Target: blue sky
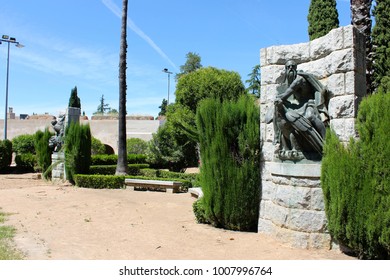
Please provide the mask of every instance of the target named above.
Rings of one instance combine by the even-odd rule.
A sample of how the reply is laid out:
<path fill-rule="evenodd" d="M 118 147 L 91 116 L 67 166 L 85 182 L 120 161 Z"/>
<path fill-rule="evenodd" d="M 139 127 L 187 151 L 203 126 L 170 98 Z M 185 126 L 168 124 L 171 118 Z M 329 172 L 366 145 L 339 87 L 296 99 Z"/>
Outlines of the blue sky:
<path fill-rule="evenodd" d="M 259 64 L 259 49 L 270 46 L 300 43 L 308 41 L 307 26 L 307 17 L 310 0 L 239 0 L 129 0 L 128 34 L 127 111 L 130 116 L 139 114 L 157 116 L 163 98 L 167 98 L 168 76 L 161 70 L 167 68 L 174 73 L 179 72 L 180 65 L 184 65 L 188 51 L 200 54 L 203 66 L 210 66 L 238 72 L 244 82 L 254 65 Z M 48 113 L 55 115 L 64 111 L 68 103 L 71 89 L 77 86 L 82 108 L 89 117 L 95 112 L 103 94 L 106 102 L 113 108 L 118 108 L 118 67 L 119 57 L 121 0 L 0 0 L 0 36 L 4 34 L 14 37 L 26 47 L 19 49 L 11 45 L 10 58 L 9 96 L 8 105 L 13 108 L 16 114 Z M 3 43 L 0 47 L 0 119 L 4 119 L 7 45 Z M 341 27 L 350 24 L 349 0 L 338 0 L 337 5 Z M 170 86 L 170 100 L 174 101 L 175 80 L 172 74 Z"/>

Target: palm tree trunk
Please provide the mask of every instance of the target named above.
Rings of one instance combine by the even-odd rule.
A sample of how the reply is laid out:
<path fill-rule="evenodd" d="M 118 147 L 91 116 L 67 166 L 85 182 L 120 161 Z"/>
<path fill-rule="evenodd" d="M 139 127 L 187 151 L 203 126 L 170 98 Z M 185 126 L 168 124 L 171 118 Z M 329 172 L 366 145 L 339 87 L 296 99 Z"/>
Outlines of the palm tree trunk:
<path fill-rule="evenodd" d="M 369 94 L 373 92 L 372 77 L 373 53 L 371 37 L 371 26 L 372 28 L 371 12 L 372 0 L 350 0 L 351 7 L 352 23 L 361 33 L 365 35 L 366 53 L 366 73 L 367 93 Z"/>
<path fill-rule="evenodd" d="M 127 20 L 128 0 L 123 0 L 122 14 L 121 33 L 120 51 L 119 72 L 119 108 L 118 131 L 118 158 L 116 170 L 116 175 L 126 175 L 128 170 L 127 163 L 126 133 L 126 93 L 127 89 L 126 80 L 126 73 L 127 65 L 126 61 L 127 53 Z"/>

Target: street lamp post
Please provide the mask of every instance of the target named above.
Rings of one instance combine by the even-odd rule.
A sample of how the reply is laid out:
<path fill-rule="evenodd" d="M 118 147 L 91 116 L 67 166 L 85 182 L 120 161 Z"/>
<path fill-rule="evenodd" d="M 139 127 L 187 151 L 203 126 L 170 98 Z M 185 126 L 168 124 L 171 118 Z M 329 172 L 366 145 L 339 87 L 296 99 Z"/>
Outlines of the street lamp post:
<path fill-rule="evenodd" d="M 168 74 L 168 96 L 167 105 L 169 105 L 169 101 L 170 89 L 170 74 L 171 74 L 173 73 L 167 70 L 169 69 L 165 68 L 164 67 L 163 72 L 164 72 Z"/>
<path fill-rule="evenodd" d="M 16 39 L 7 35 L 3 35 L 1 39 L 0 40 L 0 44 L 3 42 L 8 43 L 7 60 L 7 65 L 6 84 L 6 88 L 5 105 L 5 109 L 4 128 L 4 139 L 7 139 L 7 120 L 8 102 L 8 93 L 9 73 L 9 69 L 10 45 L 11 43 L 15 44 L 16 47 L 20 48 L 24 47 L 23 45 L 16 41 Z"/>

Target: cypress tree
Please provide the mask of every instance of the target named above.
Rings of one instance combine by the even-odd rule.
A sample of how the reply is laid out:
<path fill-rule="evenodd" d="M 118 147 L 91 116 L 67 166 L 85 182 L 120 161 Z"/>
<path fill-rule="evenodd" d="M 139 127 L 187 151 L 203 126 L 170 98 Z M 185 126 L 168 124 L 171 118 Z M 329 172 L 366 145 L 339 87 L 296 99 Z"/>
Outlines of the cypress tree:
<path fill-rule="evenodd" d="M 233 230 L 256 231 L 258 217 L 260 193 L 260 145 L 259 122 L 259 111 L 251 97 L 244 95 L 237 101 L 223 101 L 215 99 L 207 99 L 202 101 L 197 113 L 197 125 L 199 133 L 201 160 L 201 183 L 204 194 L 203 204 L 205 208 L 205 217 L 215 226 Z"/>
<path fill-rule="evenodd" d="M 91 163 L 91 135 L 90 128 L 89 124 L 81 125 L 75 122 L 71 122 L 66 131 L 65 135 L 65 167 L 67 179 L 72 183 L 74 183 L 73 176 L 76 174 L 88 174 Z"/>
<path fill-rule="evenodd" d="M 51 157 L 52 151 L 49 146 L 49 140 L 52 135 L 47 127 L 44 132 L 40 131 L 37 131 L 34 136 L 34 146 L 36 154 L 37 161 L 38 167 L 46 179 L 51 177 L 51 175 L 50 171 L 48 171 L 51 164 Z"/>
<path fill-rule="evenodd" d="M 372 34 L 373 50 L 373 57 L 374 61 L 373 68 L 373 73 L 374 87 L 377 88 L 382 82 L 385 77 L 390 77 L 390 23 L 389 19 L 390 11 L 390 0 L 377 0 L 373 10 L 373 14 L 375 17 L 375 24 L 373 28 Z"/>
<path fill-rule="evenodd" d="M 315 39 L 323 36 L 330 32 L 333 29 L 339 27 L 338 12 L 336 6 L 336 0 L 311 0 L 307 19 L 309 24 L 308 28 L 308 32 L 310 40 L 314 40 Z"/>
<path fill-rule="evenodd" d="M 71 95 L 69 101 L 68 107 L 82 108 L 81 107 L 80 98 L 78 97 L 77 88 L 78 87 L 74 87 L 71 91 Z"/>
<path fill-rule="evenodd" d="M 326 213 L 328 218 L 328 224 L 329 230 L 333 237 L 349 247 L 361 258 L 381 259 L 390 257 L 390 146 L 387 141 L 390 137 L 390 132 L 388 128 L 390 121 L 390 114 L 388 110 L 390 103 L 390 95 L 381 92 L 364 99 L 360 105 L 357 121 L 357 129 L 360 137 L 357 141 L 351 140 L 349 147 L 344 147 L 333 132 L 327 132 L 322 163 L 321 181 L 324 193 Z"/>

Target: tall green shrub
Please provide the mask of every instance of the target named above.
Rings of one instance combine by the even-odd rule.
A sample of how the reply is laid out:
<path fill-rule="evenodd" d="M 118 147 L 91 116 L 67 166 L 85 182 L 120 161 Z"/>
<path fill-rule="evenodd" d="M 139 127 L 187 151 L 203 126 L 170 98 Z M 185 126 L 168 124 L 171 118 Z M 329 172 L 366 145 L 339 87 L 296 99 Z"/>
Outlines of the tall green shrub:
<path fill-rule="evenodd" d="M 49 140 L 52 135 L 52 134 L 47 127 L 43 132 L 39 130 L 34 135 L 34 147 L 35 149 L 38 168 L 39 169 L 37 170 L 42 172 L 44 177 L 47 178 L 51 177 L 51 173 L 49 172 L 49 168 L 51 165 L 51 160 L 52 150 L 49 146 Z"/>
<path fill-rule="evenodd" d="M 260 190 L 260 144 L 259 121 L 259 109 L 255 106 L 254 101 L 251 97 L 244 95 L 237 101 L 223 101 L 212 99 L 203 100 L 197 112 L 197 123 L 200 139 L 201 167 L 200 181 L 204 195 L 205 216 L 215 226 L 234 230 L 255 231 L 257 226 Z"/>
<path fill-rule="evenodd" d="M 343 244 L 348 246 L 362 258 L 378 259 L 390 257 L 390 147 L 389 143 L 390 135 L 389 125 L 390 121 L 390 113 L 388 109 L 390 105 L 390 94 L 376 94 L 363 100 L 360 106 L 357 121 L 357 128 L 360 138 L 355 141 L 351 141 L 348 147 L 344 147 L 338 140 L 334 132 L 328 132 L 325 144 L 321 178 L 324 194 L 330 233 Z"/>
<path fill-rule="evenodd" d="M 90 128 L 89 124 L 83 125 L 78 124 L 80 123 L 71 122 L 69 126 L 67 127 L 65 135 L 65 167 L 67 179 L 72 183 L 74 183 L 73 175 L 77 174 L 88 174 L 91 163 L 91 135 Z"/>
<path fill-rule="evenodd" d="M 4 140 L 0 140 L 0 170 L 3 170 L 10 166 L 10 165 L 12 161 L 12 142 L 6 139 Z"/>

